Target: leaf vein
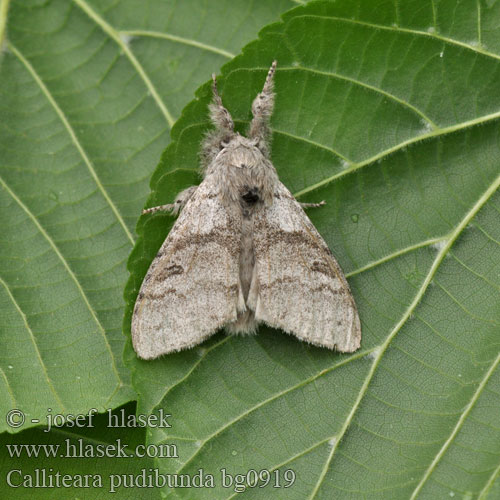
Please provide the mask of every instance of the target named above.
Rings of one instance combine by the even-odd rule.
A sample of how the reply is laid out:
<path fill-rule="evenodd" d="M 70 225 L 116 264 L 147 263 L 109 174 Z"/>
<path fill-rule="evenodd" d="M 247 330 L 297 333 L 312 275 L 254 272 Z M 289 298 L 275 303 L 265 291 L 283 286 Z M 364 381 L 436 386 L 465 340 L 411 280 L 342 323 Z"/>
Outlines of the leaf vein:
<path fill-rule="evenodd" d="M 380 265 L 393 259 L 411 252 L 418 249 L 427 247 L 447 240 L 450 236 L 444 236 L 442 237 L 434 238 L 419 242 L 409 246 L 396 251 L 381 258 L 373 261 L 355 270 L 345 274 L 346 277 L 351 277 L 376 267 Z"/>
<path fill-rule="evenodd" d="M 169 33 L 146 30 L 142 30 L 122 30 L 118 32 L 119 35 L 134 36 L 139 36 L 155 38 L 161 38 L 198 48 L 221 55 L 229 59 L 235 58 L 235 54 L 220 48 L 201 42 L 191 39 L 174 35 Z"/>
<path fill-rule="evenodd" d="M 350 19 L 336 16 L 328 16 L 308 14 L 309 15 L 298 16 L 295 18 L 312 18 L 329 19 L 352 24 L 360 25 L 376 29 L 410 34 L 438 40 L 446 43 L 452 45 L 467 49 L 473 52 L 490 57 L 495 59 L 500 60 L 500 55 L 491 52 L 481 47 L 475 46 L 435 33 L 396 26 L 390 26 L 367 22 L 354 19 Z"/>
<path fill-rule="evenodd" d="M 500 363 L 500 354 L 498 354 L 478 386 L 471 399 L 464 410 L 448 438 L 438 452 L 424 474 L 421 480 L 413 492 L 410 500 L 415 499 L 441 459 L 462 427 L 466 419 L 469 415 L 484 389 L 487 383 Z"/>
<path fill-rule="evenodd" d="M 52 381 L 49 376 L 47 368 L 43 360 L 34 334 L 29 324 L 25 314 L 9 288 L 7 283 L 0 277 L 0 282 L 6 290 L 8 296 L 22 320 L 29 335 L 31 341 L 35 350 L 35 352 L 41 367 L 50 390 L 53 394 L 61 409 L 64 413 L 66 411 L 65 406 L 60 397 Z M 5 374 L 2 372 L 6 380 Z"/>
<path fill-rule="evenodd" d="M 494 483 L 500 475 L 500 462 L 499 465 L 495 468 L 493 472 L 486 482 L 485 486 L 484 487 L 481 491 L 478 496 L 478 500 L 486 500 L 489 495 L 489 492 Z"/>
<path fill-rule="evenodd" d="M 290 67 L 281 67 L 279 71 L 288 71 L 301 70 L 317 74 L 331 77 L 349 82 L 353 84 L 367 89 L 382 95 L 395 102 L 409 109 L 425 121 L 435 130 L 439 130 L 439 127 L 426 115 L 422 111 L 403 99 L 380 88 L 350 77 L 333 72 L 324 71 L 300 65 Z"/>
<path fill-rule="evenodd" d="M 104 328 L 100 322 L 83 288 L 69 264 L 57 246 L 55 242 L 42 226 L 36 217 L 15 193 L 14 193 L 1 177 L 0 179 L 0 183 L 7 192 L 31 220 L 40 233 L 47 242 L 61 262 L 64 268 L 74 283 L 83 300 L 98 328 L 102 335 L 106 349 L 110 355 L 113 370 L 119 384 L 121 381 L 116 365 L 114 357 Z"/>
<path fill-rule="evenodd" d="M 488 319 L 483 318 L 474 314 L 465 307 L 455 296 L 436 280 L 435 279 L 435 284 L 466 314 L 470 317 L 480 322 L 489 324 L 493 324 L 498 325 L 494 320 Z"/>
<path fill-rule="evenodd" d="M 66 116 L 53 97 L 49 90 L 31 64 L 19 51 L 17 48 L 10 43 L 8 48 L 12 51 L 25 67 L 38 85 L 45 96 L 61 120 L 69 135 L 74 145 L 78 151 L 87 167 L 99 190 L 109 205 L 111 209 L 132 245 L 135 243 L 134 239 L 130 231 L 124 221 L 116 206 L 102 184 L 93 165 L 78 139 L 74 130 Z"/>
<path fill-rule="evenodd" d="M 116 42 L 133 66 L 151 94 L 170 127 L 172 127 L 175 121 L 165 104 L 161 98 L 151 80 L 141 64 L 127 45 L 120 37 L 119 33 L 94 10 L 91 7 L 85 0 L 73 0 L 102 30 Z"/>
<path fill-rule="evenodd" d="M 10 384 L 8 379 L 3 369 L 0 366 L 0 372 L 5 382 L 7 390 L 8 391 L 12 401 L 13 405 L 13 409 L 17 409 L 17 402 L 11 385 Z"/>
<path fill-rule="evenodd" d="M 476 276 L 488 284 L 493 288 L 496 288 L 499 292 L 500 290 L 500 286 L 490 280 L 485 276 L 479 273 L 469 266 L 454 254 L 455 253 L 450 252 L 450 256 L 452 256 L 460 265 L 466 269 L 472 274 Z"/>

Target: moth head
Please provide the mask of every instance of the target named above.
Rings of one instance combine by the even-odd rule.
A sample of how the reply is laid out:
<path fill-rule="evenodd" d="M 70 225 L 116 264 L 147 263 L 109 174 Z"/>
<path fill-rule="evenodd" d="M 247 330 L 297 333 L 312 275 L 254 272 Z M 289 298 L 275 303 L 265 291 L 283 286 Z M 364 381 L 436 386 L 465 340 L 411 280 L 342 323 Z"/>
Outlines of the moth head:
<path fill-rule="evenodd" d="M 236 168 L 251 168 L 259 164 L 261 164 L 264 158 L 263 152 L 259 149 L 258 141 L 255 139 L 245 137 L 236 132 L 229 142 L 225 143 L 223 147 L 217 155 L 216 160 L 222 160 L 224 164 Z"/>

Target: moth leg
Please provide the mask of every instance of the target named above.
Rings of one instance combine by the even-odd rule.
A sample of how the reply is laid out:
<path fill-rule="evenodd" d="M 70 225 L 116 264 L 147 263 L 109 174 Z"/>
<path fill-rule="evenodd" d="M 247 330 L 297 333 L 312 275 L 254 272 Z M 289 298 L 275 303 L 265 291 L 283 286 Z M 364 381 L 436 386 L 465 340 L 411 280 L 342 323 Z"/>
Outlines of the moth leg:
<path fill-rule="evenodd" d="M 273 61 L 267 75 L 265 83 L 262 90 L 253 101 L 252 108 L 253 118 L 250 126 L 249 137 L 257 140 L 259 149 L 267 156 L 269 156 L 269 147 L 270 129 L 269 124 L 274 106 L 274 76 L 277 62 Z"/>
<path fill-rule="evenodd" d="M 166 211 L 171 213 L 171 215 L 177 215 L 184 207 L 195 192 L 198 186 L 192 186 L 184 190 L 179 193 L 173 203 L 149 208 L 142 211 L 142 215 L 143 214 L 155 213 L 161 211 Z"/>
<path fill-rule="evenodd" d="M 327 203 L 324 200 L 318 203 L 300 203 L 301 207 L 304 208 L 315 208 L 323 206 Z"/>

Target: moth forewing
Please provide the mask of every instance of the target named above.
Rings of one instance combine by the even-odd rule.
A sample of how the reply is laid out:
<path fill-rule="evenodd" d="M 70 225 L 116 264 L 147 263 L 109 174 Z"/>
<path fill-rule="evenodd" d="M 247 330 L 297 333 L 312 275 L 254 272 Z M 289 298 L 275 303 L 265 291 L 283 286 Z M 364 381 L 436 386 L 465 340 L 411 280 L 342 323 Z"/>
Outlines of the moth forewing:
<path fill-rule="evenodd" d="M 311 222 L 300 205 L 280 181 L 276 187 L 273 204 L 256 214 L 254 228 L 255 265 L 259 282 L 259 292 L 255 312 L 256 320 L 293 334 L 302 340 L 321 346 L 345 352 L 352 352 L 359 348 L 361 336 L 360 324 L 354 300 L 341 270 L 323 239 Z"/>
<path fill-rule="evenodd" d="M 238 211 L 225 206 L 222 202 L 213 176 L 207 176 L 189 200 L 152 263 L 143 282 L 136 301 L 132 322 L 132 338 L 134 347 L 140 358 L 151 359 L 167 353 L 191 347 L 201 342 L 225 324 L 237 318 L 239 275 L 239 261 L 241 216 Z"/>
<path fill-rule="evenodd" d="M 276 171 L 270 160 L 270 134 L 269 122 L 274 103 L 273 87 L 276 62 L 272 63 L 262 90 L 252 102 L 253 117 L 247 138 L 234 131 L 234 124 L 218 93 L 215 78 L 213 82 L 213 100 L 209 107 L 211 121 L 215 127 L 206 136 L 202 144 L 201 167 L 204 179 L 199 187 L 193 186 L 180 193 L 173 204 L 147 209 L 145 213 L 167 210 L 181 214 L 151 265 L 142 285 L 135 306 L 132 321 L 132 337 L 134 348 L 140 357 L 148 359 L 196 345 L 223 326 L 229 333 L 254 333 L 259 322 L 279 328 L 313 344 L 350 353 L 359 347 L 361 338 L 360 323 L 354 300 L 341 270 L 324 241 L 306 215 L 301 206 L 278 179 Z"/>

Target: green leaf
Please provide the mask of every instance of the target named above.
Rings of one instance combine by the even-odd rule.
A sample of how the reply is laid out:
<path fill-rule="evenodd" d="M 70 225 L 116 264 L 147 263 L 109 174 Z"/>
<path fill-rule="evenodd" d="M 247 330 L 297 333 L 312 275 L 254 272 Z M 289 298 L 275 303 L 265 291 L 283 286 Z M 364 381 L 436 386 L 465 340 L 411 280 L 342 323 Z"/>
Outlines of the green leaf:
<path fill-rule="evenodd" d="M 150 175 L 169 139 L 169 128 L 195 89 L 254 36 L 261 26 L 277 18 L 279 13 L 293 5 L 290 0 L 274 0 L 264 4 L 242 0 L 228 2 L 162 1 L 15 0 L 2 0 L 0 12 L 0 43 L 3 48 L 0 61 L 0 224 L 1 243 L 0 274 L 0 415 L 17 406 L 27 414 L 25 427 L 46 414 L 49 407 L 55 412 L 84 413 L 90 408 L 115 407 L 135 397 L 122 356 L 124 341 L 121 329 L 123 314 L 123 288 L 127 278 L 126 261 L 135 240 L 134 227 L 147 195 Z M 15 431 L 1 418 L 0 430 Z"/>
<path fill-rule="evenodd" d="M 281 23 L 268 26 L 243 54 L 223 67 L 220 85 L 223 100 L 242 130 L 249 120 L 251 100 L 260 89 L 271 60 L 277 59 L 276 89 L 277 101 L 273 121 L 273 161 L 284 183 L 303 201 L 327 200 L 326 206 L 308 213 L 345 270 L 360 311 L 363 335 L 361 351 L 348 356 L 305 345 L 282 332 L 261 328 L 256 336 L 226 336 L 220 333 L 201 346 L 154 361 L 138 361 L 129 342 L 127 349 L 141 411 L 162 407 L 173 415 L 173 429 L 152 434 L 150 443 L 177 443 L 181 460 L 156 460 L 165 473 L 194 474 L 200 468 L 216 477 L 216 488 L 165 491 L 167 498 L 234 498 L 237 493 L 221 484 L 220 469 L 245 475 L 248 470 L 295 471 L 296 481 L 291 488 L 248 488 L 244 498 L 449 498 L 484 498 L 498 490 L 500 443 L 499 301 L 500 277 L 499 173 L 500 161 L 500 39 L 498 3 L 484 2 L 369 2 L 344 0 L 309 4 L 286 13 Z M 149 206 L 170 202 L 178 191 L 197 180 L 197 147 L 206 128 L 209 87 L 205 84 L 172 130 L 172 141 L 152 179 Z M 128 307 L 124 325 L 129 331 L 131 311 L 144 274 L 173 223 L 167 215 L 142 216 L 137 227 L 139 238 L 129 261 Z"/>

